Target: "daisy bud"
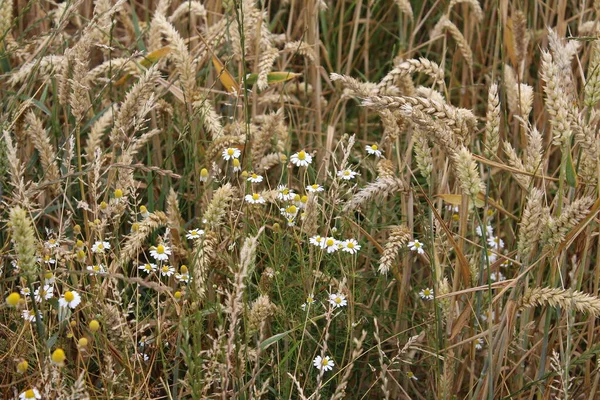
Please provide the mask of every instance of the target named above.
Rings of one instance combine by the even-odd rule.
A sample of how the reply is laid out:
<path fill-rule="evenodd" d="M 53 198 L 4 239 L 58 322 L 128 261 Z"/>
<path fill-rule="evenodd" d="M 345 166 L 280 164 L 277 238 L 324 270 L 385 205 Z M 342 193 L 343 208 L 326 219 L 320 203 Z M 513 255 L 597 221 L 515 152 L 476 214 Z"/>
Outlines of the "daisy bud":
<path fill-rule="evenodd" d="M 182 293 L 180 291 L 176 291 L 174 294 L 175 299 L 178 300 L 182 297 Z"/>
<path fill-rule="evenodd" d="M 12 292 L 6 299 L 6 303 L 10 306 L 14 307 L 17 306 L 21 298 L 20 294 L 16 292 Z"/>
<path fill-rule="evenodd" d="M 23 374 L 27 371 L 29 363 L 25 360 L 23 360 L 17 364 L 17 371 L 19 374 Z"/>
<path fill-rule="evenodd" d="M 81 226 L 77 224 L 73 228 L 74 233 L 79 234 L 81 233 Z"/>
<path fill-rule="evenodd" d="M 54 364 L 60 366 L 64 366 L 64 361 L 65 363 L 66 357 L 65 353 L 61 348 L 57 348 L 52 354 L 51 359 Z"/>
<path fill-rule="evenodd" d="M 90 331 L 93 333 L 97 332 L 100 328 L 100 325 L 98 321 L 96 320 L 92 320 L 91 322 L 90 320 L 89 327 Z"/>
<path fill-rule="evenodd" d="M 78 343 L 78 347 L 83 348 L 87 347 L 88 343 L 88 339 L 84 337 L 83 337 L 79 339 Z"/>
<path fill-rule="evenodd" d="M 123 197 L 123 191 L 120 189 L 115 189 L 114 193 L 114 197 L 117 199 L 119 199 Z"/>

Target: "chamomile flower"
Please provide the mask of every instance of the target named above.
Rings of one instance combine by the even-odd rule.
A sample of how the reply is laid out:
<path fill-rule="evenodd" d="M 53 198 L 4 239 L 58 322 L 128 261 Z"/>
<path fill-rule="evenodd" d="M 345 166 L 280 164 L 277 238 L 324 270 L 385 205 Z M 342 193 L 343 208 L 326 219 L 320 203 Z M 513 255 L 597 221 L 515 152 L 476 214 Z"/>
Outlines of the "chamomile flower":
<path fill-rule="evenodd" d="M 52 285 L 44 285 L 39 287 L 35 290 L 34 295 L 36 302 L 40 302 L 43 300 L 48 300 L 53 297 L 54 297 L 54 289 Z"/>
<path fill-rule="evenodd" d="M 28 297 L 30 296 L 31 292 L 31 291 L 28 287 L 24 287 L 22 288 L 21 288 L 20 292 L 23 296 Z"/>
<path fill-rule="evenodd" d="M 26 309 L 22 311 L 22 318 L 27 321 L 31 322 L 35 322 L 37 320 L 36 316 L 34 312 L 27 309 Z M 42 315 L 38 315 L 40 319 L 42 319 Z"/>
<path fill-rule="evenodd" d="M 224 160 L 228 161 L 233 159 L 237 159 L 241 155 L 241 151 L 239 149 L 235 148 L 227 148 L 223 150 L 222 157 L 223 155 Z"/>
<path fill-rule="evenodd" d="M 242 168 L 241 169 L 241 164 L 239 160 L 237 158 L 232 161 L 233 170 L 234 174 L 236 172 L 240 172 Z"/>
<path fill-rule="evenodd" d="M 168 246 L 163 245 L 159 245 L 150 251 L 150 255 L 155 259 L 159 261 L 163 261 L 168 260 L 169 256 L 171 255 L 171 251 Z"/>
<path fill-rule="evenodd" d="M 192 229 L 191 231 L 190 229 L 186 235 L 187 240 L 188 239 L 197 239 L 201 237 L 205 233 L 204 230 L 198 229 Z"/>
<path fill-rule="evenodd" d="M 313 295 L 311 294 L 306 298 L 306 302 L 301 305 L 301 309 L 304 311 L 305 311 L 307 307 L 314 305 L 316 302 Z"/>
<path fill-rule="evenodd" d="M 164 276 L 169 277 L 175 273 L 175 269 L 171 266 L 167 265 L 164 265 L 160 268 L 160 272 L 162 276 Z"/>
<path fill-rule="evenodd" d="M 253 173 L 247 178 L 247 182 L 248 181 L 252 183 L 259 183 L 263 181 L 263 177 L 254 173 Z"/>
<path fill-rule="evenodd" d="M 298 209 L 295 205 L 291 205 L 285 208 L 280 208 L 280 210 L 281 214 L 287 218 L 293 218 L 297 215 L 298 211 Z"/>
<path fill-rule="evenodd" d="M 60 349 L 62 348 L 58 348 L 52 353 L 51 358 L 52 363 L 61 367 L 65 365 L 66 356 L 64 350 Z"/>
<path fill-rule="evenodd" d="M 295 193 L 284 185 L 279 185 L 277 188 L 278 194 L 278 198 L 281 200 L 286 201 L 290 201 L 294 199 L 295 195 Z"/>
<path fill-rule="evenodd" d="M 305 167 L 312 163 L 312 156 L 307 153 L 303 150 L 294 154 L 290 157 L 290 161 L 295 165 L 299 167 Z"/>
<path fill-rule="evenodd" d="M 19 293 L 14 292 L 12 293 L 6 297 L 6 302 L 8 306 L 12 307 L 16 307 L 19 303 L 21 301 L 21 297 Z"/>
<path fill-rule="evenodd" d="M 493 282 L 506 280 L 506 277 L 500 272 L 491 272 L 490 275 L 490 280 Z"/>
<path fill-rule="evenodd" d="M 97 264 L 95 265 L 87 266 L 87 268 L 86 269 L 91 272 L 91 275 L 94 275 L 98 273 L 104 273 L 105 271 L 104 266 L 101 264 Z"/>
<path fill-rule="evenodd" d="M 143 271 L 149 274 L 152 272 L 156 271 L 157 267 L 155 264 L 151 263 L 147 263 L 145 264 L 140 264 L 138 267 L 138 269 Z"/>
<path fill-rule="evenodd" d="M 491 225 L 487 225 L 486 228 L 486 237 L 490 238 L 494 236 L 493 228 Z M 482 231 L 481 226 L 477 226 L 476 228 L 476 232 L 477 236 L 482 236 Z"/>
<path fill-rule="evenodd" d="M 359 251 L 361 247 L 355 239 L 348 239 L 346 240 L 341 242 L 341 249 L 343 252 L 347 252 L 351 254 L 355 254 Z"/>
<path fill-rule="evenodd" d="M 329 303 L 335 308 L 339 308 L 347 305 L 347 301 L 344 295 L 339 293 L 333 293 L 329 295 Z"/>
<path fill-rule="evenodd" d="M 328 371 L 333 369 L 334 365 L 334 361 L 328 356 L 323 357 L 319 356 L 317 356 L 313 361 L 313 365 L 318 369 L 324 371 Z"/>
<path fill-rule="evenodd" d="M 264 198 L 259 194 L 257 193 L 252 193 L 254 194 L 249 194 L 245 196 L 245 200 L 251 204 L 263 204 L 266 202 Z"/>
<path fill-rule="evenodd" d="M 104 253 L 105 250 L 109 250 L 111 247 L 110 243 L 109 243 L 105 241 L 96 241 L 92 247 L 92 252 L 95 253 Z"/>
<path fill-rule="evenodd" d="M 484 339 L 482 338 L 477 338 L 475 342 L 475 349 L 480 350 L 483 348 L 484 343 Z"/>
<path fill-rule="evenodd" d="M 342 179 L 345 180 L 351 180 L 357 176 L 359 174 L 358 173 L 349 169 L 344 169 L 346 170 L 341 170 L 337 172 L 337 176 Z"/>
<path fill-rule="evenodd" d="M 413 251 L 415 251 L 419 254 L 424 254 L 423 244 L 417 240 L 413 240 L 415 241 L 410 241 L 408 244 L 409 249 Z"/>
<path fill-rule="evenodd" d="M 321 185 L 317 184 L 313 184 L 306 187 L 307 192 L 316 193 L 324 191 L 324 189 Z"/>
<path fill-rule="evenodd" d="M 324 248 L 325 246 L 325 238 L 324 238 L 319 235 L 315 235 L 317 236 L 314 236 L 309 239 L 309 243 L 314 245 L 320 248 Z"/>
<path fill-rule="evenodd" d="M 202 168 L 200 172 L 200 179 L 199 177 L 200 182 L 206 182 L 208 181 L 209 173 L 207 169 L 206 168 Z"/>
<path fill-rule="evenodd" d="M 55 278 L 52 272 L 48 271 L 44 274 L 44 281 L 46 285 L 53 285 L 55 282 Z"/>
<path fill-rule="evenodd" d="M 434 298 L 434 294 L 433 290 L 429 288 L 425 288 L 420 291 L 419 294 L 420 297 L 425 300 L 433 300 Z"/>
<path fill-rule="evenodd" d="M 374 144 L 370 145 L 366 145 L 365 149 L 369 155 L 374 155 L 379 158 L 380 157 L 382 156 L 382 153 L 377 144 Z"/>
<path fill-rule="evenodd" d="M 22 400 L 40 399 L 42 398 L 40 393 L 36 388 L 32 388 L 32 389 L 27 390 L 19 395 L 19 399 Z"/>
<path fill-rule="evenodd" d="M 418 379 L 414 374 L 414 373 L 410 371 L 409 370 L 406 374 L 409 379 L 418 380 Z"/>
<path fill-rule="evenodd" d="M 49 240 L 45 242 L 45 247 L 49 249 L 55 248 L 58 247 L 59 244 L 57 240 L 55 239 L 49 239 Z"/>
<path fill-rule="evenodd" d="M 492 249 L 499 250 L 504 248 L 504 244 L 503 240 L 498 237 L 493 237 L 493 236 L 488 238 L 488 247 L 489 245 Z"/>
<path fill-rule="evenodd" d="M 338 250 L 339 250 L 339 246 L 340 242 L 339 241 L 332 237 L 327 237 L 324 242 L 323 248 L 327 250 L 327 253 L 332 253 Z"/>
<path fill-rule="evenodd" d="M 39 262 L 43 262 L 45 264 L 55 264 L 56 260 L 54 259 L 49 255 L 45 255 L 44 257 L 38 259 Z"/>
<path fill-rule="evenodd" d="M 139 210 L 142 218 L 146 218 L 150 216 L 150 214 L 146 206 L 145 205 L 141 205 Z"/>
<path fill-rule="evenodd" d="M 81 302 L 81 298 L 79 294 L 75 291 L 66 291 L 61 297 L 59 300 L 59 305 L 62 307 L 70 307 L 71 309 L 75 309 Z"/>
<path fill-rule="evenodd" d="M 489 263 L 493 263 L 496 262 L 497 258 L 497 254 L 492 251 L 493 250 L 488 249 L 487 252 L 488 257 L 489 261 Z"/>

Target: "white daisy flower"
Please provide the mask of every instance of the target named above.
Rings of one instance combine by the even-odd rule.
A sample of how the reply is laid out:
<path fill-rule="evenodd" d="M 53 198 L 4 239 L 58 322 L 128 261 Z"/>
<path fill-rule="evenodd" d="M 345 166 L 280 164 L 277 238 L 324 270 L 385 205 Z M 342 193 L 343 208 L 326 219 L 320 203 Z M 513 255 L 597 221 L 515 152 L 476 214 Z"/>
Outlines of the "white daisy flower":
<path fill-rule="evenodd" d="M 332 253 L 338 250 L 339 250 L 339 246 L 340 242 L 334 238 L 332 237 L 327 237 L 324 241 L 324 243 L 323 248 L 327 250 L 327 253 Z"/>
<path fill-rule="evenodd" d="M 493 228 L 491 225 L 487 225 L 486 228 L 486 237 L 490 238 L 494 236 Z M 482 231 L 481 226 L 477 226 L 476 229 L 476 234 L 481 237 L 482 235 Z"/>
<path fill-rule="evenodd" d="M 493 282 L 506 280 L 506 277 L 500 272 L 491 272 L 490 275 L 490 280 Z"/>
<path fill-rule="evenodd" d="M 40 399 L 42 398 L 40 393 L 36 388 L 32 388 L 32 389 L 27 390 L 19 395 L 19 399 L 22 400 Z"/>
<path fill-rule="evenodd" d="M 237 159 L 241 155 L 241 151 L 239 149 L 235 148 L 226 148 L 225 150 L 224 148 L 222 155 L 224 159 L 224 160 L 228 161 L 232 159 Z"/>
<path fill-rule="evenodd" d="M 94 275 L 98 273 L 104 273 L 105 271 L 104 267 L 102 264 L 99 264 L 95 265 L 87 266 L 87 268 L 86 269 L 91 272 L 92 275 Z"/>
<path fill-rule="evenodd" d="M 301 305 L 302 310 L 305 311 L 307 307 L 314 305 L 316 302 L 313 295 L 309 295 L 306 300 L 306 302 Z"/>
<path fill-rule="evenodd" d="M 512 265 L 512 261 L 510 259 L 506 258 L 505 258 L 501 264 L 501 267 L 505 267 L 503 268 L 510 267 Z"/>
<path fill-rule="evenodd" d="M 34 293 L 35 298 L 36 302 L 40 302 L 43 300 L 47 300 L 53 297 L 54 297 L 54 289 L 52 285 L 44 285 L 43 287 L 41 286 L 36 289 Z"/>
<path fill-rule="evenodd" d="M 232 164 L 234 174 L 235 172 L 239 172 L 242 170 L 240 160 L 236 158 L 237 159 L 233 159 Z"/>
<path fill-rule="evenodd" d="M 149 274 L 152 272 L 156 271 L 157 266 L 155 264 L 151 263 L 147 263 L 145 264 L 140 264 L 138 267 L 138 269 L 143 271 Z"/>
<path fill-rule="evenodd" d="M 380 157 L 382 156 L 382 152 L 379 149 L 377 144 L 374 144 L 370 145 L 366 145 L 365 149 L 368 154 L 377 156 L 375 157 Z"/>
<path fill-rule="evenodd" d="M 433 300 L 434 298 L 434 294 L 433 290 L 429 288 L 425 288 L 420 291 L 419 294 L 420 297 L 425 300 Z"/>
<path fill-rule="evenodd" d="M 477 350 L 481 350 L 483 347 L 484 342 L 483 338 L 477 338 L 475 342 L 475 347 Z"/>
<path fill-rule="evenodd" d="M 414 374 L 414 373 L 410 371 L 409 370 L 406 374 L 409 379 L 418 380 L 418 379 Z"/>
<path fill-rule="evenodd" d="M 36 317 L 34 312 L 26 309 L 22 311 L 22 318 L 27 321 L 31 322 L 35 322 L 36 321 Z M 39 315 L 40 319 L 42 319 L 42 317 L 43 316 Z"/>
<path fill-rule="evenodd" d="M 291 205 L 286 208 L 280 208 L 280 211 L 283 216 L 289 219 L 291 218 L 291 219 L 295 218 L 298 212 L 298 207 L 295 206 L 295 205 Z"/>
<path fill-rule="evenodd" d="M 29 288 L 28 287 L 24 287 L 22 288 L 21 288 L 20 292 L 23 296 L 28 297 L 30 296 L 31 292 Z"/>
<path fill-rule="evenodd" d="M 498 237 L 493 237 L 493 236 L 488 238 L 488 247 L 489 245 L 492 249 L 499 250 L 504 248 L 504 244 L 503 240 Z"/>
<path fill-rule="evenodd" d="M 249 194 L 245 196 L 245 200 L 250 203 L 253 204 L 263 204 L 266 202 L 264 198 L 259 194 L 258 193 L 254 193 L 251 195 Z"/>
<path fill-rule="evenodd" d="M 49 240 L 45 242 L 45 247 L 50 249 L 58 247 L 58 241 L 54 239 L 49 239 Z"/>
<path fill-rule="evenodd" d="M 246 179 L 250 182 L 255 183 L 259 183 L 263 181 L 263 177 L 254 173 L 253 173 Z"/>
<path fill-rule="evenodd" d="M 171 251 L 168 246 L 160 245 L 159 245 L 155 248 L 151 249 L 150 254 L 151 256 L 157 260 L 162 261 L 168 260 L 169 256 L 171 255 Z"/>
<path fill-rule="evenodd" d="M 338 177 L 344 180 L 351 180 L 357 176 L 359 174 L 358 173 L 349 169 L 345 169 L 345 170 L 338 171 L 337 174 Z"/>
<path fill-rule="evenodd" d="M 96 241 L 92 247 L 92 252 L 95 253 L 104 253 L 105 250 L 109 250 L 111 247 L 110 243 L 109 243 L 105 241 Z"/>
<path fill-rule="evenodd" d="M 321 185 L 317 184 L 313 184 L 308 186 L 307 185 L 306 189 L 308 192 L 315 193 L 324 191 L 324 189 Z"/>
<path fill-rule="evenodd" d="M 318 356 L 314 359 L 313 364 L 316 368 L 320 370 L 327 371 L 332 370 L 332 369 L 334 365 L 334 361 L 328 356 L 323 357 L 319 356 Z"/>
<path fill-rule="evenodd" d="M 169 277 L 175 273 L 175 269 L 171 266 L 167 265 L 164 265 L 160 268 L 160 272 L 162 276 L 164 276 Z"/>
<path fill-rule="evenodd" d="M 356 254 L 361 248 L 361 247 L 355 239 L 349 239 L 342 242 L 341 243 L 341 250 L 345 252 L 347 252 L 351 254 Z"/>
<path fill-rule="evenodd" d="M 279 185 L 277 189 L 278 193 L 278 198 L 281 200 L 286 201 L 290 201 L 294 199 L 295 195 L 295 193 L 284 185 Z"/>
<path fill-rule="evenodd" d="M 204 230 L 198 229 L 192 229 L 191 231 L 190 229 L 186 235 L 187 240 L 188 239 L 197 239 L 201 237 L 205 233 Z"/>
<path fill-rule="evenodd" d="M 290 157 L 290 161 L 295 165 L 299 167 L 303 166 L 304 167 L 308 166 L 312 161 L 312 156 L 307 153 L 303 150 L 294 154 Z"/>
<path fill-rule="evenodd" d="M 325 246 L 325 238 L 324 238 L 319 235 L 315 235 L 317 236 L 314 236 L 309 239 L 309 243 L 314 245 L 320 248 L 324 248 Z"/>
<path fill-rule="evenodd" d="M 71 309 L 75 309 L 81 302 L 81 298 L 79 294 L 75 291 L 66 291 L 61 297 L 59 300 L 59 305 L 62 307 L 70 307 Z"/>
<path fill-rule="evenodd" d="M 185 273 L 181 274 L 176 274 L 175 276 L 176 280 L 187 284 L 188 283 L 191 281 L 191 277 L 190 277 L 189 273 Z"/>
<path fill-rule="evenodd" d="M 55 278 L 53 274 L 54 273 L 47 271 L 44 276 L 44 281 L 46 285 L 53 285 L 55 282 Z"/>
<path fill-rule="evenodd" d="M 49 255 L 45 255 L 44 257 L 40 258 L 38 258 L 38 262 L 42 262 L 46 264 L 55 264 L 56 261 Z"/>
<path fill-rule="evenodd" d="M 344 295 L 339 293 L 329 294 L 329 303 L 335 308 L 339 308 L 347 305 L 347 301 Z"/>
<path fill-rule="evenodd" d="M 424 254 L 423 244 L 417 240 L 413 240 L 415 241 L 410 241 L 408 244 L 409 249 L 413 251 L 415 251 L 419 254 Z"/>
<path fill-rule="evenodd" d="M 146 218 L 150 216 L 150 214 L 146 206 L 142 205 L 140 207 L 140 214 L 142 218 Z"/>
<path fill-rule="evenodd" d="M 494 251 L 488 249 L 487 254 L 488 255 L 489 263 L 493 263 L 496 262 L 497 258 L 497 254 L 493 252 Z"/>

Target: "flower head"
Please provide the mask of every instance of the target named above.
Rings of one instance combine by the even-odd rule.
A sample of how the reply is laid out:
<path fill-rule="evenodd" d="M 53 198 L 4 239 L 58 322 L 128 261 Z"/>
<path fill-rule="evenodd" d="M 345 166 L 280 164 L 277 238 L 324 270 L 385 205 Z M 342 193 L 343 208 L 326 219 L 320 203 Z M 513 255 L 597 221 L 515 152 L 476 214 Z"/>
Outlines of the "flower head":
<path fill-rule="evenodd" d="M 306 310 L 307 307 L 311 306 L 316 303 L 316 302 L 313 295 L 312 294 L 307 297 L 306 302 L 301 305 L 301 307 L 303 311 Z"/>
<path fill-rule="evenodd" d="M 149 274 L 154 271 L 156 271 L 157 266 L 155 264 L 151 263 L 147 263 L 145 264 L 140 264 L 138 267 L 138 269 L 143 271 Z"/>
<path fill-rule="evenodd" d="M 488 247 L 489 245 L 492 249 L 499 250 L 504 248 L 504 244 L 503 240 L 498 237 L 495 237 L 493 236 L 488 238 Z"/>
<path fill-rule="evenodd" d="M 341 244 L 341 249 L 343 252 L 347 252 L 351 254 L 355 254 L 359 251 L 361 247 L 355 239 L 347 239 L 349 240 L 342 241 Z"/>
<path fill-rule="evenodd" d="M 329 356 L 321 357 L 322 356 L 318 356 L 314 359 L 313 364 L 316 368 L 320 370 L 327 371 L 332 370 L 333 366 L 334 366 L 334 362 Z"/>
<path fill-rule="evenodd" d="M 482 338 L 478 338 L 475 342 L 475 347 L 477 350 L 481 350 L 483 347 L 484 343 L 484 339 Z"/>
<path fill-rule="evenodd" d="M 45 247 L 51 249 L 59 246 L 57 239 L 49 239 L 49 240 L 45 242 Z"/>
<path fill-rule="evenodd" d="M 191 231 L 190 229 L 186 235 L 186 238 L 191 239 L 197 239 L 201 237 L 205 233 L 204 230 L 198 229 L 192 229 Z"/>
<path fill-rule="evenodd" d="M 241 151 L 239 149 L 235 148 L 226 148 L 225 150 L 224 148 L 222 155 L 224 159 L 228 161 L 232 159 L 237 159 L 241 155 Z"/>
<path fill-rule="evenodd" d="M 158 246 L 150 251 L 150 255 L 157 260 L 162 261 L 168 260 L 169 256 L 171 255 L 171 251 L 168 246 L 162 245 L 158 245 Z"/>
<path fill-rule="evenodd" d="M 312 161 L 312 156 L 307 153 L 303 150 L 294 154 L 290 157 L 290 161 L 295 165 L 299 167 L 303 166 L 304 167 L 308 166 Z"/>
<path fill-rule="evenodd" d="M 315 235 L 317 236 L 314 236 L 309 239 L 309 243 L 310 243 L 318 247 L 323 248 L 325 247 L 325 238 L 324 238 L 319 235 Z"/>
<path fill-rule="evenodd" d="M 344 169 L 346 170 L 341 170 L 337 172 L 337 176 L 342 179 L 345 180 L 351 180 L 357 176 L 359 174 L 358 173 L 349 169 Z"/>
<path fill-rule="evenodd" d="M 284 185 L 280 185 L 277 189 L 278 193 L 278 198 L 281 200 L 286 201 L 290 201 L 294 199 L 295 195 L 295 193 Z"/>
<path fill-rule="evenodd" d="M 19 399 L 21 400 L 40 399 L 42 398 L 40 393 L 36 388 L 32 388 L 27 390 L 19 395 Z"/>
<path fill-rule="evenodd" d="M 419 294 L 420 297 L 425 300 L 433 300 L 434 298 L 434 294 L 433 290 L 429 288 L 425 288 L 420 291 Z"/>
<path fill-rule="evenodd" d="M 35 322 L 37 320 L 36 316 L 33 311 L 30 311 L 26 309 L 22 311 L 22 318 L 27 321 L 31 322 Z M 38 315 L 41 320 L 42 318 L 42 316 L 40 316 L 38 311 Z"/>
<path fill-rule="evenodd" d="M 20 291 L 21 295 L 26 296 L 24 297 L 29 297 L 31 293 L 30 289 L 27 287 L 22 287 Z"/>
<path fill-rule="evenodd" d="M 160 272 L 162 276 L 164 276 L 169 277 L 175 273 L 175 269 L 171 266 L 167 265 L 164 265 L 160 268 Z"/>
<path fill-rule="evenodd" d="M 208 181 L 209 173 L 207 169 L 206 168 L 202 168 L 200 172 L 200 181 L 202 182 L 206 182 Z"/>
<path fill-rule="evenodd" d="M 6 299 L 6 303 L 10 306 L 13 307 L 17 306 L 21 298 L 20 294 L 16 292 L 12 292 Z"/>
<path fill-rule="evenodd" d="M 324 189 L 321 185 L 317 184 L 313 184 L 308 186 L 307 185 L 306 190 L 309 192 L 315 193 L 324 191 Z"/>
<path fill-rule="evenodd" d="M 327 237 L 326 239 L 325 237 L 323 248 L 327 250 L 327 253 L 332 253 L 338 250 L 339 250 L 340 246 L 340 241 L 339 241 L 332 237 Z"/>
<path fill-rule="evenodd" d="M 370 145 L 366 145 L 365 149 L 369 155 L 374 155 L 377 157 L 381 157 L 382 155 L 382 153 L 377 144 L 374 144 Z"/>
<path fill-rule="evenodd" d="M 62 307 L 70 307 L 71 309 L 75 309 L 80 303 L 81 302 L 81 298 L 79 294 L 75 291 L 66 291 L 61 297 L 59 300 L 59 305 Z"/>
<path fill-rule="evenodd" d="M 95 253 L 104 253 L 104 251 L 110 249 L 111 247 L 110 243 L 109 243 L 105 241 L 96 241 L 92 247 L 92 252 Z"/>
<path fill-rule="evenodd" d="M 86 270 L 87 269 L 93 275 L 97 274 L 98 273 L 104 273 L 105 271 L 104 267 L 102 264 L 99 264 L 95 265 L 87 266 Z"/>
<path fill-rule="evenodd" d="M 490 238 L 494 236 L 493 228 L 491 225 L 487 225 L 486 228 L 486 235 L 489 239 Z M 476 234 L 481 237 L 482 235 L 482 231 L 481 226 L 477 226 L 476 229 Z"/>
<path fill-rule="evenodd" d="M 249 194 L 245 196 L 245 200 L 250 203 L 253 204 L 264 204 L 265 202 L 265 200 L 260 194 L 256 193 L 252 193 L 254 194 Z"/>
<path fill-rule="evenodd" d="M 253 173 L 246 179 L 250 182 L 255 183 L 259 183 L 263 181 L 263 177 L 254 173 Z"/>
<path fill-rule="evenodd" d="M 64 366 L 66 358 L 65 352 L 61 348 L 57 348 L 52 354 L 51 356 L 51 360 L 53 364 L 60 366 Z"/>
<path fill-rule="evenodd" d="M 414 373 L 410 371 L 409 370 L 406 374 L 409 379 L 418 380 L 418 379 L 414 374 Z"/>
<path fill-rule="evenodd" d="M 424 254 L 423 244 L 417 240 L 413 240 L 415 241 L 410 241 L 408 244 L 408 248 L 409 246 L 410 250 L 415 251 L 419 254 Z"/>
<path fill-rule="evenodd" d="M 54 297 L 54 289 L 52 285 L 50 285 L 46 284 L 46 285 L 38 287 L 34 293 L 36 302 L 40 302 L 43 300 L 47 300 L 53 297 Z"/>
<path fill-rule="evenodd" d="M 333 293 L 329 295 L 329 303 L 335 308 L 339 308 L 347 305 L 347 301 L 344 295 L 339 293 Z"/>

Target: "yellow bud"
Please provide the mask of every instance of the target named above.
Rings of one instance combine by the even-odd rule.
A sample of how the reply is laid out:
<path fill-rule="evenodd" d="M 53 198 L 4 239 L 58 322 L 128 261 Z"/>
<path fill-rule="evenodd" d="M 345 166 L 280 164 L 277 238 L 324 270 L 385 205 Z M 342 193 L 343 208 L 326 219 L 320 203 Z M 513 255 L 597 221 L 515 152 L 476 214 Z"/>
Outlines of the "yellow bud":
<path fill-rule="evenodd" d="M 82 240 L 77 240 L 76 244 L 77 245 L 75 246 L 80 248 L 84 246 L 84 244 Z"/>
<path fill-rule="evenodd" d="M 62 349 L 58 348 L 52 354 L 51 359 L 53 363 L 59 366 L 63 366 L 66 359 L 66 357 L 65 353 Z"/>
<path fill-rule="evenodd" d="M 17 364 L 17 372 L 20 374 L 22 374 L 26 372 L 28 368 L 28 362 L 25 360 L 23 360 Z"/>
<path fill-rule="evenodd" d="M 87 347 L 88 343 L 88 339 L 84 337 L 83 337 L 78 340 L 78 345 L 81 349 L 83 347 Z"/>
<path fill-rule="evenodd" d="M 96 320 L 91 320 L 89 324 L 89 328 L 93 333 L 97 332 L 100 328 L 100 323 Z"/>
<path fill-rule="evenodd" d="M 301 202 L 303 203 L 307 203 L 308 199 L 309 198 L 305 195 L 304 194 L 301 198 Z"/>
<path fill-rule="evenodd" d="M 188 269 L 186 265 L 182 265 L 180 268 L 180 273 L 182 274 L 186 274 L 188 273 Z"/>
<path fill-rule="evenodd" d="M 301 201 L 301 196 L 299 194 L 295 194 L 294 197 L 294 201 L 297 202 Z"/>
<path fill-rule="evenodd" d="M 104 201 L 103 200 L 100 204 L 100 209 L 103 210 L 107 209 L 108 208 L 108 204 Z"/>
<path fill-rule="evenodd" d="M 179 300 L 182 297 L 182 293 L 180 291 L 176 291 L 174 294 L 175 299 Z"/>
<path fill-rule="evenodd" d="M 278 232 L 281 230 L 280 225 L 279 223 L 274 223 L 273 226 L 273 231 Z"/>
<path fill-rule="evenodd" d="M 238 168 L 240 167 L 240 163 L 239 159 L 235 159 L 234 158 L 233 163 L 234 168 Z"/>
<path fill-rule="evenodd" d="M 81 233 L 81 226 L 77 224 L 73 227 L 73 231 L 77 234 Z"/>
<path fill-rule="evenodd" d="M 208 170 L 206 168 L 202 168 L 200 172 L 200 176 L 203 178 L 208 178 L 209 174 Z"/>
<path fill-rule="evenodd" d="M 131 227 L 131 231 L 133 232 L 137 232 L 139 229 L 139 223 L 135 222 L 134 222 Z"/>
<path fill-rule="evenodd" d="M 140 208 L 140 213 L 144 214 L 148 212 L 147 207 L 143 205 L 141 205 Z"/>
<path fill-rule="evenodd" d="M 248 177 L 248 173 L 247 171 L 243 171 L 241 175 L 242 175 L 243 178 L 247 178 Z"/>
<path fill-rule="evenodd" d="M 85 252 L 83 250 L 79 250 L 76 255 L 79 260 L 83 260 L 85 257 Z"/>
<path fill-rule="evenodd" d="M 13 307 L 17 306 L 18 303 L 21 298 L 20 294 L 16 292 L 12 292 L 6 299 L 6 303 L 10 306 L 14 306 Z"/>
<path fill-rule="evenodd" d="M 71 327 L 75 327 L 77 324 L 78 323 L 74 320 L 72 320 L 71 322 L 70 320 L 70 325 Z"/>
<path fill-rule="evenodd" d="M 114 193 L 114 197 L 118 199 L 122 197 L 123 195 L 123 191 L 120 189 L 115 189 Z"/>

